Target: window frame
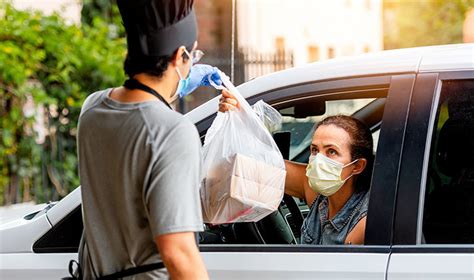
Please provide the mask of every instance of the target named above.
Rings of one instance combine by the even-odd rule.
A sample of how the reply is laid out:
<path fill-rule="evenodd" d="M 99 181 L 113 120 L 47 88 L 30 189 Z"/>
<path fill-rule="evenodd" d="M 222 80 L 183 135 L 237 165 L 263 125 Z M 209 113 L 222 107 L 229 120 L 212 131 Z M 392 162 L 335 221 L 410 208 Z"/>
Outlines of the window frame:
<path fill-rule="evenodd" d="M 432 140 L 436 118 L 443 81 L 450 80 L 459 80 L 474 79 L 474 71 L 469 69 L 464 71 L 432 72 L 418 74 L 411 102 L 407 125 L 407 134 L 404 145 L 396 205 L 396 217 L 394 225 L 393 253 L 474 253 L 474 244 L 422 244 L 422 231 L 424 202 Z"/>
<path fill-rule="evenodd" d="M 277 103 L 282 104 L 296 98 L 301 99 L 310 98 L 314 95 L 320 96 L 339 95 L 344 91 L 351 92 L 364 89 L 388 89 L 388 94 L 382 121 L 380 140 L 385 139 L 383 143 L 386 147 L 378 150 L 375 162 L 375 167 L 372 184 L 377 186 L 371 190 L 370 200 L 372 204 L 369 208 L 366 237 L 366 245 L 362 246 L 353 245 L 325 246 L 266 245 L 262 244 L 252 245 L 220 245 L 214 244 L 200 245 L 201 252 L 316 252 L 379 253 L 389 253 L 391 244 L 393 211 L 395 204 L 395 188 L 398 177 L 398 169 L 403 137 L 398 135 L 400 130 L 404 130 L 409 101 L 411 96 L 415 74 L 401 74 L 391 75 L 379 75 L 328 80 L 294 85 L 258 94 L 248 99 L 249 103 L 252 104 L 261 99 L 271 104 Z M 196 125 L 201 136 L 205 133 L 217 114 L 215 113 L 196 123 Z M 41 253 L 46 252 L 65 253 L 62 249 L 48 250 L 44 247 Z M 383 163 L 388 161 L 392 161 L 391 168 L 385 168 Z M 67 215 L 61 219 L 60 223 L 64 222 L 72 215 Z M 68 252 L 73 250 L 69 247 Z"/>
<path fill-rule="evenodd" d="M 393 131 L 383 124 L 387 118 L 389 124 L 397 124 L 402 131 L 405 126 L 406 115 L 415 77 L 415 74 L 400 74 L 396 75 L 385 75 L 358 77 L 323 81 L 294 85 L 258 94 L 247 99 L 248 103 L 253 104 L 259 100 L 263 100 L 269 104 L 278 106 L 299 100 L 318 97 L 334 95 L 344 96 L 342 92 L 351 92 L 359 90 L 378 89 L 388 90 L 387 102 L 382 120 L 380 139 L 385 138 L 392 139 L 389 147 L 377 153 L 375 161 L 376 168 L 379 172 L 374 171 L 372 182 L 377 182 L 376 191 L 371 190 L 370 201 L 376 201 L 380 200 L 384 203 L 374 203 L 375 207 L 369 207 L 369 214 L 374 218 L 368 218 L 366 237 L 366 245 L 360 246 L 343 245 L 339 246 L 314 246 L 310 245 L 300 246 L 291 245 L 239 244 L 232 245 L 224 244 L 204 244 L 199 246 L 202 252 L 363 252 L 386 253 L 390 250 L 392 231 L 392 223 L 395 204 L 395 189 L 399 164 L 394 164 L 390 170 L 382 172 L 381 164 L 389 159 L 393 162 L 397 162 L 400 158 L 401 149 L 403 137 L 396 137 L 397 130 Z M 215 113 L 195 124 L 202 138 L 215 117 Z M 387 185 L 391 188 L 387 193 Z"/>
<path fill-rule="evenodd" d="M 309 155 L 309 145 L 303 145 L 304 141 L 303 140 L 311 141 L 312 135 L 309 134 L 314 132 L 314 127 L 315 123 L 313 119 L 306 121 L 309 117 L 317 117 L 315 116 L 309 116 L 303 119 L 293 118 L 294 122 L 292 123 L 298 123 L 303 124 L 309 128 L 309 129 L 305 131 L 308 134 L 305 134 L 303 139 L 298 145 L 298 149 L 290 148 L 290 153 L 289 160 L 301 163 L 307 163 Z M 354 111 L 350 112 L 342 113 L 345 114 L 350 114 L 359 118 L 365 115 L 359 115 L 361 109 L 365 109 L 372 104 L 377 101 L 375 98 L 365 98 L 367 100 L 374 99 L 366 104 L 359 108 L 357 107 Z M 336 102 L 351 100 L 360 100 L 358 99 L 337 99 L 335 100 L 327 100 L 326 105 L 326 110 L 329 110 L 333 105 L 328 102 Z M 380 120 L 377 124 L 373 125 L 369 125 L 372 135 L 376 129 L 379 132 L 381 122 Z M 287 122 L 283 118 L 281 131 L 288 130 L 291 122 Z M 324 114 L 326 115 L 318 116 L 323 118 L 332 114 Z M 381 97 L 378 97 L 378 101 L 382 99 Z M 375 142 L 374 140 L 374 147 L 376 147 Z M 288 126 L 284 128 L 285 124 Z M 371 114 L 375 114 L 372 111 Z M 293 128 L 297 126 L 296 124 Z M 362 101 L 364 98 L 361 98 Z"/>

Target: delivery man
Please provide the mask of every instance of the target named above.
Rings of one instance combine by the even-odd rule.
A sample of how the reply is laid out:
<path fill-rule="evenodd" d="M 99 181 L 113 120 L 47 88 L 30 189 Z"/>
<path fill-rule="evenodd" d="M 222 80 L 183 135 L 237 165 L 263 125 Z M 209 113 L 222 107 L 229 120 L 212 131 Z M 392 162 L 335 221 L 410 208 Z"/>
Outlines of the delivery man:
<path fill-rule="evenodd" d="M 193 123 L 172 109 L 170 103 L 188 93 L 184 90 L 189 87 L 189 73 L 193 63 L 198 61 L 202 53 L 196 50 L 197 26 L 192 0 L 117 0 L 127 35 L 128 53 L 123 67 L 129 78 L 122 87 L 110 88 L 93 93 L 85 101 L 80 114 L 77 140 L 78 146 L 84 232 L 79 251 L 79 259 L 83 278 L 88 279 L 102 278 L 115 279 L 138 273 L 137 279 L 207 279 L 208 275 L 196 244 L 195 233 L 203 230 L 199 191 L 201 180 L 201 145 L 198 133 Z"/>

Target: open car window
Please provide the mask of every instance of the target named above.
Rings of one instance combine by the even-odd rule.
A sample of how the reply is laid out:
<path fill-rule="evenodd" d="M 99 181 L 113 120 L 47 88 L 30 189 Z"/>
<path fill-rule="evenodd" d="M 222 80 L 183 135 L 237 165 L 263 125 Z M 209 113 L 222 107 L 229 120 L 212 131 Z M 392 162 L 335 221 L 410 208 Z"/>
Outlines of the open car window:
<path fill-rule="evenodd" d="M 374 140 L 374 147 L 376 147 L 386 98 L 389 89 L 375 91 L 371 88 L 366 91 L 358 89 L 352 93 L 346 90 L 340 94 L 336 91 L 332 93 L 327 93 L 322 96 L 317 95 L 306 97 L 305 103 L 300 100 L 288 98 L 288 100 L 268 103 L 277 109 L 283 116 L 282 128 L 272 133 L 285 132 L 290 132 L 289 160 L 307 163 L 309 156 L 309 149 L 315 125 L 325 117 L 338 114 L 351 115 L 365 122 L 371 129 Z M 287 203 L 282 202 L 278 210 L 260 221 L 255 223 L 240 223 L 220 225 L 207 225 L 206 232 L 200 235 L 201 244 L 257 244 L 261 245 L 268 244 L 293 245 L 300 246 L 300 226 L 294 219 Z M 307 217 L 308 209 L 306 202 L 298 198 L 293 198 L 303 218 Z"/>
<path fill-rule="evenodd" d="M 314 131 L 314 128 L 317 123 L 327 117 L 333 115 L 341 114 L 346 115 L 352 115 L 367 105 L 375 100 L 375 98 L 362 98 L 360 99 L 353 99 L 331 100 L 325 102 L 326 111 L 323 115 L 315 116 L 310 116 L 303 118 L 299 118 L 291 116 L 287 116 L 283 115 L 281 131 L 289 131 L 291 135 L 290 151 L 289 160 L 300 162 L 305 162 L 303 157 L 298 156 L 307 150 L 311 142 Z M 291 111 L 292 107 L 281 109 L 280 112 L 284 114 L 286 112 Z M 376 137 L 378 141 L 378 133 Z"/>

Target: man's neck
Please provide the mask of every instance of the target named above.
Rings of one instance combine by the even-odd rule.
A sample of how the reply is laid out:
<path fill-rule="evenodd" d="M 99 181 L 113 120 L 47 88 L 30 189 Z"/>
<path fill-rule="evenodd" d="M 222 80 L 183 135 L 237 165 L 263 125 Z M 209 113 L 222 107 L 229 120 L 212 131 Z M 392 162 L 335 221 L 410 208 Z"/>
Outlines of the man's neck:
<path fill-rule="evenodd" d="M 162 77 L 158 78 L 145 74 L 138 74 L 133 77 L 143 84 L 153 89 L 161 95 L 169 104 L 170 98 L 173 94 L 176 86 L 176 82 L 172 77 L 168 77 L 170 71 L 166 71 Z M 156 97 L 149 93 L 141 90 L 135 89 L 129 89 L 122 87 L 114 88 L 109 97 L 117 101 L 125 103 L 131 103 L 144 102 L 149 101 L 156 100 Z"/>
<path fill-rule="evenodd" d="M 169 71 L 166 71 L 163 76 L 159 78 L 142 73 L 135 75 L 134 79 L 138 80 L 141 83 L 151 88 L 157 92 L 169 103 L 172 96 L 174 92 L 173 91 L 176 86 L 176 82 L 169 76 Z"/>

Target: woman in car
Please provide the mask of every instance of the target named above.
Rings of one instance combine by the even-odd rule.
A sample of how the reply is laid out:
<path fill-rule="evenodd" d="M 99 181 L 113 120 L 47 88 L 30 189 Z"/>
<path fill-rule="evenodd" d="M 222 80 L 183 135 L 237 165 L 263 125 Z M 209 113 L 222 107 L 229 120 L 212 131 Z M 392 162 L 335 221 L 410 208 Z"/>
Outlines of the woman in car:
<path fill-rule="evenodd" d="M 371 133 L 368 127 L 360 121 L 350 116 L 337 115 L 328 117 L 317 124 L 310 147 L 311 153 L 308 164 L 303 164 L 289 161 L 285 162 L 287 172 L 285 187 L 285 193 L 295 197 L 305 199 L 310 209 L 302 227 L 301 244 L 335 245 L 340 244 L 363 244 L 364 240 L 371 174 L 374 159 L 373 152 L 373 141 Z M 219 111 L 223 112 L 237 109 L 238 103 L 230 92 L 223 90 L 219 105 Z"/>

